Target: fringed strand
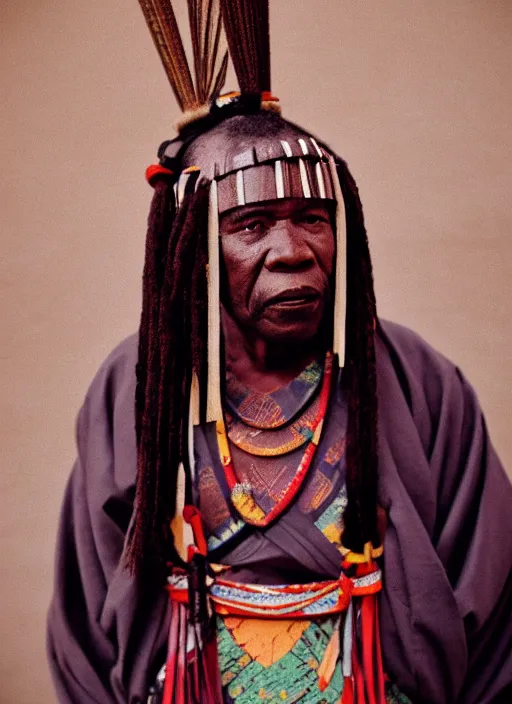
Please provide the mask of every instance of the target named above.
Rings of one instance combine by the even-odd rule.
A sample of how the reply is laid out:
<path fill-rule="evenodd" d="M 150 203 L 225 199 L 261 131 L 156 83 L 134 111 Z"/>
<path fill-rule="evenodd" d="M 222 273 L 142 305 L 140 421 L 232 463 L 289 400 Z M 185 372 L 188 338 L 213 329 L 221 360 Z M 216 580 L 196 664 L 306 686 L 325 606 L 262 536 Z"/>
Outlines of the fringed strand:
<path fill-rule="evenodd" d="M 208 368 L 207 391 L 207 421 L 219 421 L 223 418 L 221 394 L 221 351 L 220 342 L 221 336 L 220 301 L 219 218 L 218 214 L 217 183 L 213 179 L 210 188 L 208 228 Z"/>
<path fill-rule="evenodd" d="M 329 162 L 336 201 L 336 255 L 334 309 L 333 324 L 333 351 L 338 357 L 339 368 L 343 368 L 345 364 L 346 307 L 347 267 L 346 263 L 347 253 L 347 239 L 346 218 L 344 201 L 334 159 L 331 155 Z"/>

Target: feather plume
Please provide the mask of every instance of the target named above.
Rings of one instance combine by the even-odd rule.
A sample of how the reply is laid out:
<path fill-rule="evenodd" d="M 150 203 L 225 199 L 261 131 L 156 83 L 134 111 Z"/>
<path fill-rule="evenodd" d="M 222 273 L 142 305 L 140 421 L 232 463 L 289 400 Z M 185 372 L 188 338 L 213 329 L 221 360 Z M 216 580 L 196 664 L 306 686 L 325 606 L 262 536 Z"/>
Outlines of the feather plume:
<path fill-rule="evenodd" d="M 188 0 L 188 10 L 194 59 L 195 79 L 195 86 L 172 5 L 170 0 L 139 0 L 147 24 L 179 106 L 183 112 L 192 111 L 218 97 L 225 81 L 228 57 L 222 25 L 219 0 Z"/>
<path fill-rule="evenodd" d="M 259 93 L 271 91 L 269 15 L 269 0 L 221 0 L 222 16 L 227 37 L 230 54 L 242 93 Z"/>
<path fill-rule="evenodd" d="M 196 96 L 199 104 L 207 103 L 211 99 L 217 97 L 225 81 L 228 57 L 225 36 L 222 30 L 222 22 L 220 6 L 220 0 L 188 0 L 189 18 L 193 50 L 196 81 Z"/>

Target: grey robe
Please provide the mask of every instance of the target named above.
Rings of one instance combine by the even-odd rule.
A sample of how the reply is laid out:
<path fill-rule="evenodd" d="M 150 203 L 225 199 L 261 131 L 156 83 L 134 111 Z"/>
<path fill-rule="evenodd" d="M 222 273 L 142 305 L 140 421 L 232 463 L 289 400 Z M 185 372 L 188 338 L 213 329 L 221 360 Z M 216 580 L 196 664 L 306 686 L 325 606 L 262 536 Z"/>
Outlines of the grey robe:
<path fill-rule="evenodd" d="M 458 369 L 412 332 L 394 324 L 382 322 L 377 339 L 377 365 L 380 420 L 380 501 L 389 513 L 385 544 L 381 623 L 385 670 L 415 704 L 512 704 L 512 488 L 493 449 L 475 394 Z M 106 360 L 91 385 L 77 422 L 78 458 L 66 490 L 58 539 L 54 595 L 48 617 L 48 654 L 60 704 L 143 703 L 164 657 L 169 623 L 167 596 L 159 584 L 140 584 L 124 571 L 120 560 L 132 512 L 136 471 L 136 446 L 134 424 L 134 401 L 137 343 L 135 335 L 122 343 Z"/>

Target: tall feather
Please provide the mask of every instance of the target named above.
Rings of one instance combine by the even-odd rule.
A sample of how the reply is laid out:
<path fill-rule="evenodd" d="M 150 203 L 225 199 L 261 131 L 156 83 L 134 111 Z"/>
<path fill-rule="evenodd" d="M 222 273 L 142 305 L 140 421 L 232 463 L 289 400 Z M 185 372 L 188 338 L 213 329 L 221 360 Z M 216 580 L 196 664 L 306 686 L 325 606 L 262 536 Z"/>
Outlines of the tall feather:
<path fill-rule="evenodd" d="M 208 103 L 211 99 L 217 97 L 225 81 L 228 57 L 222 26 L 219 0 L 188 0 L 188 10 L 194 59 L 195 79 L 195 86 L 172 5 L 171 0 L 139 0 L 147 24 L 179 106 L 183 112 L 190 111 Z"/>
<path fill-rule="evenodd" d="M 188 0 L 189 18 L 193 50 L 196 81 L 196 96 L 199 104 L 207 103 L 210 99 L 217 97 L 225 81 L 228 58 L 225 36 L 222 27 L 220 0 Z"/>
<path fill-rule="evenodd" d="M 197 102 L 192 78 L 176 19 L 170 0 L 139 0 L 144 16 L 179 106 L 182 111 L 190 109 L 196 106 Z"/>
<path fill-rule="evenodd" d="M 270 51 L 269 14 L 269 0 L 221 0 L 222 13 L 230 54 L 242 93 L 259 93 L 271 90 Z"/>

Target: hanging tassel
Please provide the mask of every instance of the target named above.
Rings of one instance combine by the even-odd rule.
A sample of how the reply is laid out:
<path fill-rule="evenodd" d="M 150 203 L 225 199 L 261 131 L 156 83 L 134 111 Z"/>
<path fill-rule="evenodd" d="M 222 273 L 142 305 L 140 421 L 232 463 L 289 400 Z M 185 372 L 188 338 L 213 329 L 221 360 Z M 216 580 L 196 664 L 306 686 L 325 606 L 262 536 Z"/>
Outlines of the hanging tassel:
<path fill-rule="evenodd" d="M 178 651 L 177 668 L 177 673 L 173 703 L 174 704 L 187 704 L 185 685 L 187 634 L 188 619 L 185 611 L 185 607 L 181 607 L 180 614 L 180 625 Z"/>
<path fill-rule="evenodd" d="M 330 640 L 325 650 L 323 658 L 318 669 L 317 674 L 319 679 L 318 684 L 318 688 L 322 693 L 329 686 L 337 664 L 340 652 L 340 637 L 339 628 L 335 626 Z"/>
<path fill-rule="evenodd" d="M 223 418 L 221 396 L 220 322 L 220 287 L 219 242 L 219 228 L 217 183 L 214 178 L 211 184 L 210 191 L 208 225 L 208 353 L 207 406 L 206 413 L 208 422 L 212 421 L 217 422 Z"/>
<path fill-rule="evenodd" d="M 385 696 L 383 668 L 381 649 L 377 593 L 368 593 L 354 599 L 354 614 L 352 620 L 352 672 L 353 694 L 352 701 L 356 704 L 386 704 Z M 370 559 L 370 562 L 358 564 L 356 570 L 356 577 L 360 578 L 374 573 L 376 569 L 375 564 Z M 342 704 L 350 704 L 350 694 L 347 692 L 347 701 Z M 356 632 L 356 622 L 359 622 L 359 633 Z"/>
<path fill-rule="evenodd" d="M 180 621 L 184 607 L 175 601 L 171 601 L 171 610 L 170 627 L 168 643 L 168 654 L 166 664 L 166 670 L 163 693 L 162 704 L 173 704 L 173 697 L 177 676 L 177 668 L 180 636 Z"/>
<path fill-rule="evenodd" d="M 199 414 L 200 403 L 199 388 L 199 382 L 196 374 L 193 371 L 191 382 L 189 404 L 188 433 L 188 461 L 190 476 L 191 487 L 189 487 L 190 494 L 192 494 L 195 480 L 195 464 L 194 441 L 194 427 L 198 425 L 200 421 Z M 185 505 L 193 500 L 192 495 L 186 495 L 189 493 L 184 491 L 184 503 L 182 512 L 184 517 L 183 532 L 184 544 L 188 552 L 188 547 L 194 544 L 194 535 L 191 523 L 185 519 Z"/>
<path fill-rule="evenodd" d="M 195 480 L 195 465 L 194 442 L 194 426 L 199 425 L 200 419 L 200 411 L 199 382 L 196 374 L 193 372 L 191 382 L 189 408 L 188 439 L 188 457 L 192 484 Z"/>
<path fill-rule="evenodd" d="M 186 511 L 187 500 L 193 498 L 189 496 L 193 487 L 187 487 L 187 474 L 184 464 L 180 463 L 178 470 L 176 504 L 175 516 L 170 524 L 174 539 L 174 544 L 182 560 L 187 562 L 189 551 L 189 547 L 194 544 L 194 533 L 190 521 L 185 518 L 185 514 L 189 515 L 188 508 Z M 188 463 L 190 475 L 189 480 L 193 484 L 195 477 L 194 434 L 194 426 L 199 424 L 199 385 L 197 377 L 193 372 L 190 389 L 188 430 L 188 451 Z"/>
<path fill-rule="evenodd" d="M 341 704 L 354 704 L 354 693 L 353 680 L 352 676 L 344 678 L 343 692 L 342 695 Z"/>
<path fill-rule="evenodd" d="M 215 635 L 205 643 L 203 650 L 203 671 L 205 674 L 205 692 L 203 698 L 198 699 L 203 704 L 223 704 L 222 685 L 220 675 L 220 670 L 218 662 L 218 656 L 216 635 Z"/>
<path fill-rule="evenodd" d="M 346 226 L 345 205 L 334 158 L 329 155 L 329 162 L 335 198 L 337 203 L 336 214 L 336 259 L 335 280 L 333 352 L 338 355 L 338 361 L 340 369 L 345 366 L 345 340 L 346 318 L 346 284 L 347 276 L 346 267 L 347 237 Z"/>
<path fill-rule="evenodd" d="M 343 690 L 341 704 L 354 704 L 354 695 L 352 671 L 352 659 L 353 637 L 354 626 L 353 619 L 353 602 L 351 600 L 346 613 L 343 631 L 343 649 L 342 672 L 344 680 Z"/>
<path fill-rule="evenodd" d="M 365 682 L 368 695 L 368 704 L 385 704 L 384 680 L 382 666 L 382 658 L 381 654 L 378 615 L 377 595 L 369 595 L 362 598 L 361 609 L 361 629 L 362 663 L 365 678 Z"/>
<path fill-rule="evenodd" d="M 184 522 L 183 515 L 183 511 L 185 503 L 185 494 L 186 476 L 183 464 L 181 462 L 178 468 L 176 506 L 175 515 L 171 522 L 171 530 L 173 535 L 174 545 L 179 555 L 184 562 L 187 559 L 189 540 L 191 533 L 189 526 Z"/>

